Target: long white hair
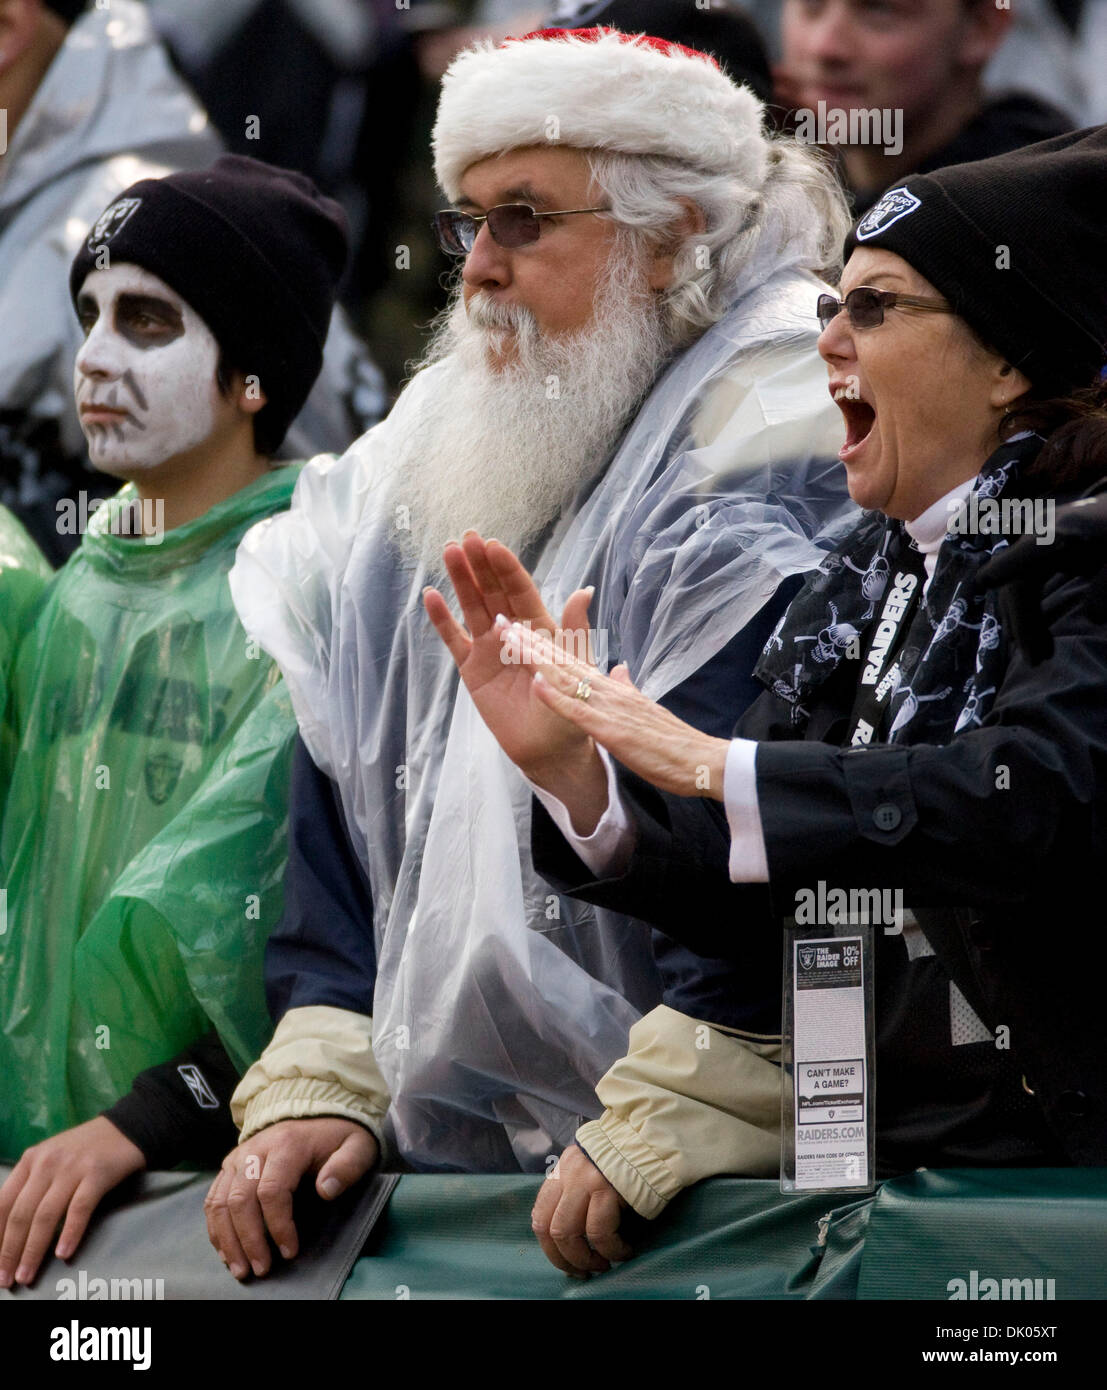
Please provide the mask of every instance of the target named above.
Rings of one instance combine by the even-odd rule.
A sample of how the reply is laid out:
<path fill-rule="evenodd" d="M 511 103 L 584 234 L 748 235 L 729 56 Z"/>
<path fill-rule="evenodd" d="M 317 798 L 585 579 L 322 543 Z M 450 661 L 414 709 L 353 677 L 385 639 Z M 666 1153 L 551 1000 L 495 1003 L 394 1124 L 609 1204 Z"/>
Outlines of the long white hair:
<path fill-rule="evenodd" d="M 845 197 L 829 161 L 822 153 L 789 137 L 765 137 L 771 146 L 767 176 L 759 190 L 730 173 L 710 173 L 670 157 L 631 155 L 595 150 L 586 153 L 599 196 L 611 206 L 607 216 L 624 227 L 650 252 L 672 241 L 674 226 L 686 212 L 684 198 L 702 209 L 706 230 L 685 235 L 675 256 L 673 282 L 662 294 L 666 326 L 674 343 L 688 343 L 721 317 L 735 296 L 770 274 L 782 258 L 835 282 L 841 269 L 841 249 L 851 221 Z"/>

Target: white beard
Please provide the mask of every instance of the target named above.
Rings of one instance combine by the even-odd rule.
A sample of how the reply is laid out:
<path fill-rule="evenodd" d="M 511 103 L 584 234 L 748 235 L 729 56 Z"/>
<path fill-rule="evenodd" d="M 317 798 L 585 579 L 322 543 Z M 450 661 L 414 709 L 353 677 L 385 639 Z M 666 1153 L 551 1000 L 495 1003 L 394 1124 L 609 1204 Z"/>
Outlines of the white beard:
<path fill-rule="evenodd" d="M 580 488 L 601 473 L 633 411 L 653 383 L 670 350 L 655 296 L 645 284 L 642 264 L 617 246 L 592 319 L 584 331 L 558 338 L 543 334 L 529 310 L 490 303 L 482 292 L 472 297 L 467 310 L 459 289 L 443 314 L 420 368 L 442 362 L 437 389 L 417 426 L 399 445 L 390 467 L 389 506 L 410 525 L 396 533 L 403 548 L 440 574 L 442 548 L 469 528 L 521 551 L 556 519 Z M 489 357 L 505 341 L 516 350 L 505 366 L 494 370 Z"/>

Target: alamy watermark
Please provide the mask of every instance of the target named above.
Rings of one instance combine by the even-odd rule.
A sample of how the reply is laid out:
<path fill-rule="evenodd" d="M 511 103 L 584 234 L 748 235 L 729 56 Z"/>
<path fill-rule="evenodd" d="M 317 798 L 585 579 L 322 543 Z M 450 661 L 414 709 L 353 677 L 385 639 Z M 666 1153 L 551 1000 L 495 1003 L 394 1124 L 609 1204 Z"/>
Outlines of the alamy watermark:
<path fill-rule="evenodd" d="M 1051 544 L 1055 537 L 1056 502 L 1051 498 L 1014 498 L 985 496 L 973 491 L 965 500 L 953 499 L 947 504 L 949 512 L 948 533 L 956 535 L 1034 536 L 1037 545 Z"/>
<path fill-rule="evenodd" d="M 974 1269 L 969 1271 L 968 1278 L 953 1278 L 947 1282 L 947 1291 L 950 1301 L 996 1301 L 1053 1301 L 1056 1297 L 1056 1282 L 1054 1278 L 1032 1277 L 1027 1276 L 998 1278 L 982 1275 Z"/>
<path fill-rule="evenodd" d="M 164 1278 L 132 1278 L 89 1276 L 85 1269 L 79 1269 L 76 1273 L 76 1278 L 69 1277 L 59 1278 L 54 1285 L 58 1301 L 76 1300 L 81 1301 L 159 1301 L 165 1299 Z"/>
<path fill-rule="evenodd" d="M 119 1327 L 83 1326 L 74 1318 L 67 1326 L 56 1326 L 51 1331 L 50 1359 L 54 1361 L 96 1361 L 131 1362 L 134 1370 L 144 1371 L 150 1369 L 152 1357 L 152 1331 L 150 1327 Z"/>
<path fill-rule="evenodd" d="M 554 664 L 577 661 L 606 669 L 609 649 L 608 633 L 605 628 L 591 629 L 586 627 L 577 629 L 560 628 L 553 631 L 535 627 L 529 619 L 519 622 L 519 626 L 548 643 L 554 650 Z M 517 637 L 506 628 L 501 639 L 500 661 L 506 665 L 522 664 L 524 659 Z"/>
<path fill-rule="evenodd" d="M 105 529 L 113 536 L 141 537 L 147 545 L 160 545 L 165 535 L 164 498 L 142 498 L 120 507 L 110 516 Z M 60 498 L 56 504 L 57 515 L 56 528 L 59 535 L 83 535 L 87 532 L 91 518 L 109 499 L 91 498 L 83 489 L 75 498 Z"/>
<path fill-rule="evenodd" d="M 903 895 L 901 889 L 829 888 L 821 879 L 815 887 L 796 890 L 794 919 L 798 926 L 833 926 L 874 925 L 883 926 L 885 935 L 901 934 L 903 927 Z"/>
<path fill-rule="evenodd" d="M 799 142 L 827 146 L 881 146 L 887 156 L 897 156 L 903 151 L 903 110 L 899 108 L 828 108 L 826 101 L 819 101 L 815 109 L 801 108 L 795 112 L 795 137 Z"/>

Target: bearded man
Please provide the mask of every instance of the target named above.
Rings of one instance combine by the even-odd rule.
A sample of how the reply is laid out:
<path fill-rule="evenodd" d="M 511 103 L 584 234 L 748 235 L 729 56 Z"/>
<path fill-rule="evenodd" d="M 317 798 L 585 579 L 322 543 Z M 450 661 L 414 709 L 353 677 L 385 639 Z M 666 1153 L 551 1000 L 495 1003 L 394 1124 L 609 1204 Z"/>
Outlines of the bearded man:
<path fill-rule="evenodd" d="M 242 1136 L 207 1198 L 210 1238 L 237 1277 L 269 1270 L 266 1227 L 287 1259 L 298 1249 L 290 1194 L 307 1171 L 329 1198 L 364 1173 L 386 1140 L 416 1170 L 543 1172 L 586 1117 L 600 1114 L 594 1087 L 640 1014 L 679 997 L 692 958 L 661 938 L 555 896 L 534 876 L 529 847 L 529 789 L 489 736 L 423 610 L 422 591 L 441 574 L 443 546 L 470 526 L 515 543 L 535 566 L 546 604 L 558 614 L 577 586 L 593 586 L 592 619 L 599 644 L 669 706 L 710 721 L 713 688 L 753 696 L 749 673 L 776 615 L 847 508 L 834 459 L 841 439 L 813 352 L 812 293 L 844 218 L 839 194 L 814 155 L 763 135 L 761 103 L 701 54 L 655 39 L 597 30 L 546 30 L 461 53 L 445 76 L 434 135 L 437 178 L 455 206 L 436 218 L 443 248 L 465 256 L 460 285 L 425 358 L 388 418 L 340 460 L 316 461 L 303 472 L 290 514 L 255 527 L 242 544 L 230 584 L 245 627 L 282 666 L 301 728 L 293 779 L 285 917 L 267 953 L 267 987 L 277 1032 L 233 1098 Z M 562 627 L 587 630 L 579 598 L 563 616 Z"/>

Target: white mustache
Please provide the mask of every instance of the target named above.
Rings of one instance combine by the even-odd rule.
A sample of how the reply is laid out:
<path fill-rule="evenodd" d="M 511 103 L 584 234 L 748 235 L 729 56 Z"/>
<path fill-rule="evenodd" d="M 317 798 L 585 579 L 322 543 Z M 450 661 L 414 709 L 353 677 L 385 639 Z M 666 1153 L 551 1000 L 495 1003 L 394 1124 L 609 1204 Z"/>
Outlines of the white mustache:
<path fill-rule="evenodd" d="M 484 292 L 479 292 L 471 298 L 466 306 L 466 314 L 469 324 L 476 329 L 496 331 L 507 329 L 537 332 L 539 327 L 532 312 L 519 305 L 503 304 L 488 299 Z"/>

